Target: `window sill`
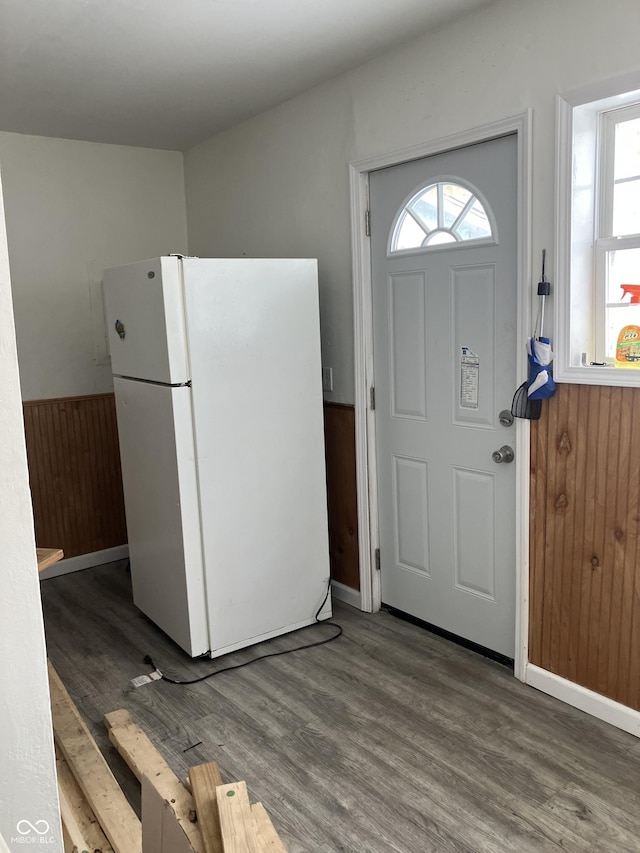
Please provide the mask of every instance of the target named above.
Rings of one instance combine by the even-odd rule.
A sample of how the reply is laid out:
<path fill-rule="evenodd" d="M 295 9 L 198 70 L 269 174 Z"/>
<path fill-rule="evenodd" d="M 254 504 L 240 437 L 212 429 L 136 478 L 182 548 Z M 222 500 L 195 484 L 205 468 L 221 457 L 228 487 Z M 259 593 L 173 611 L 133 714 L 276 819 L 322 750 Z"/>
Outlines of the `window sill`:
<path fill-rule="evenodd" d="M 640 387 L 640 368 L 620 368 L 613 366 L 608 367 L 594 366 L 567 367 L 563 369 L 558 368 L 554 361 L 554 378 L 557 383 L 565 383 L 625 387 Z"/>

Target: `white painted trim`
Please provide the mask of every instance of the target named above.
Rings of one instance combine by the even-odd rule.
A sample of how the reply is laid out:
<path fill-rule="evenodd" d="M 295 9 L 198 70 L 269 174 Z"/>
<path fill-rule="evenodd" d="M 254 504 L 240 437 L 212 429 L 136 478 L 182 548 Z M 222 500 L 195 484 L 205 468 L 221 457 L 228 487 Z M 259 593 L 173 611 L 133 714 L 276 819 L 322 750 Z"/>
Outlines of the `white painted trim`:
<path fill-rule="evenodd" d="M 375 551 L 378 541 L 377 505 L 375 457 L 375 419 L 370 417 L 369 402 L 369 391 L 373 370 L 372 304 L 371 293 L 370 238 L 365 234 L 364 223 L 365 212 L 368 208 L 368 169 L 362 169 L 356 164 L 349 164 L 351 207 L 352 262 L 354 289 L 354 335 L 356 463 L 361 609 L 367 613 L 379 610 L 381 602 L 379 577 L 375 569 Z"/>
<path fill-rule="evenodd" d="M 354 589 L 332 579 L 331 585 L 332 591 L 332 598 L 341 601 L 359 609 L 362 609 L 361 604 L 361 595 L 360 591 Z"/>
<path fill-rule="evenodd" d="M 584 372 L 583 368 L 571 369 L 570 336 L 567 332 L 570 323 L 571 285 L 571 218 L 573 110 L 567 101 L 558 96 L 556 103 L 556 155 L 555 176 L 556 196 L 555 211 L 556 241 L 554 350 L 554 374 L 557 381 L 576 381 L 569 375 L 577 370 Z M 589 377 L 585 381 L 592 381 Z"/>
<path fill-rule="evenodd" d="M 516 419 L 516 440 L 518 449 L 516 463 L 516 565 L 515 592 L 516 596 L 515 619 L 515 633 L 514 676 L 520 680 L 524 680 L 528 659 L 529 623 L 529 528 L 530 516 L 530 424 L 528 420 Z"/>
<path fill-rule="evenodd" d="M 381 598 L 379 573 L 375 569 L 374 555 L 379 539 L 377 511 L 377 476 L 375 454 L 375 420 L 369 409 L 369 389 L 373 381 L 373 331 L 370 252 L 370 238 L 364 234 L 364 213 L 368 208 L 368 173 L 372 171 L 513 133 L 517 134 L 518 158 L 518 280 L 517 321 L 517 376 L 526 377 L 526 340 L 529 335 L 531 312 L 531 169 L 532 132 L 531 109 L 519 115 L 414 146 L 356 161 L 349 165 L 351 216 L 352 257 L 354 298 L 355 383 L 356 469 L 357 479 L 361 609 L 370 612 L 380 609 Z M 516 615 L 515 676 L 524 679 L 528 650 L 529 453 L 529 422 L 517 421 L 516 432 L 517 471 L 516 478 Z"/>
<path fill-rule="evenodd" d="M 516 418 L 517 467 L 516 472 L 516 588 L 514 676 L 523 681 L 528 660 L 529 618 L 529 573 L 530 483 L 530 421 Z M 518 377 L 524 378 L 527 374 L 526 341 L 530 334 L 531 324 L 531 217 L 532 181 L 532 115 L 530 110 L 515 119 L 519 123 L 517 131 L 518 159 L 518 250 L 517 347 L 516 367 Z"/>
<path fill-rule="evenodd" d="M 593 716 L 634 735 L 640 738 L 640 712 L 621 704 L 532 664 L 528 664 L 526 670 L 525 683 L 545 693 Z"/>
<path fill-rule="evenodd" d="M 40 573 L 40 580 L 45 580 L 82 570 L 121 560 L 128 559 L 129 553 L 128 545 L 122 545 L 65 559 L 62 560 Z"/>
<path fill-rule="evenodd" d="M 640 74 L 635 73 L 585 86 L 556 98 L 555 217 L 556 253 L 555 273 L 554 374 L 557 381 L 575 384 L 636 387 L 640 384 L 640 376 L 637 370 L 621 370 L 589 364 L 581 365 L 576 343 L 572 344 L 571 323 L 576 320 L 572 314 L 572 306 L 593 302 L 592 270 L 575 270 L 576 252 L 579 258 L 592 257 L 593 234 L 579 240 L 572 234 L 574 167 L 574 148 L 584 146 L 585 136 L 594 138 L 594 150 L 598 115 L 601 111 L 622 108 L 640 100 Z M 583 323 L 592 328 L 592 339 L 588 359 L 595 360 L 597 355 L 596 340 L 597 311 L 591 310 Z M 585 114 L 593 116 L 593 128 L 587 135 L 576 110 L 584 107 L 582 122 Z M 588 190 L 598 198 L 597 173 L 601 165 L 594 172 L 595 185 Z M 582 179 L 580 194 L 584 197 L 585 189 Z M 572 276 L 572 260 L 575 269 Z"/>

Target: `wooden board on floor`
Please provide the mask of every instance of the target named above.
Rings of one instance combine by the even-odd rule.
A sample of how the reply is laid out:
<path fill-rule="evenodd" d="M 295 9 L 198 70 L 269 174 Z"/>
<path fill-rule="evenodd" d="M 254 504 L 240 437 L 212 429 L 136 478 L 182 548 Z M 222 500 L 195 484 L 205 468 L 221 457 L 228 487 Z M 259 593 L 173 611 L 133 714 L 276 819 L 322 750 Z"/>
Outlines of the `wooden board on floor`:
<path fill-rule="evenodd" d="M 205 853 L 223 853 L 223 849 L 216 792 L 216 787 L 223 785 L 219 769 L 215 762 L 205 763 L 189 768 L 189 779 L 198 818 L 198 825 L 203 838 Z"/>
<path fill-rule="evenodd" d="M 49 677 L 54 735 L 59 748 L 103 830 L 116 853 L 140 853 L 142 846 L 142 835 L 140 822 L 125 797 L 110 769 L 55 670 L 49 661 Z"/>
<path fill-rule="evenodd" d="M 65 849 L 81 851 L 94 851 L 98 850 L 102 853 L 113 853 L 113 848 L 109 843 L 85 798 L 64 757 L 58 754 L 56 758 L 56 763 L 61 815 L 63 827 L 65 834 Z"/>
<path fill-rule="evenodd" d="M 262 803 L 256 803 L 251 806 L 251 811 L 254 821 L 257 842 L 261 853 L 286 853 L 286 850 L 275 829 Z"/>
<path fill-rule="evenodd" d="M 255 827 L 245 781 L 217 787 L 216 791 L 224 853 L 262 853 L 255 836 Z"/>
<path fill-rule="evenodd" d="M 156 788 L 154 783 L 148 777 L 144 776 L 141 781 L 142 797 L 142 853 L 192 853 L 193 849 L 188 838 L 176 817 L 171 804 Z"/>
<path fill-rule="evenodd" d="M 185 788 L 144 732 L 135 722 L 127 710 L 118 710 L 105 715 L 104 719 L 107 727 L 110 740 L 140 782 L 145 777 L 149 778 L 160 795 L 169 802 L 178 822 L 189 839 L 195 853 L 206 853 L 200 829 L 193 819 L 195 815 L 195 807 L 194 798 Z"/>

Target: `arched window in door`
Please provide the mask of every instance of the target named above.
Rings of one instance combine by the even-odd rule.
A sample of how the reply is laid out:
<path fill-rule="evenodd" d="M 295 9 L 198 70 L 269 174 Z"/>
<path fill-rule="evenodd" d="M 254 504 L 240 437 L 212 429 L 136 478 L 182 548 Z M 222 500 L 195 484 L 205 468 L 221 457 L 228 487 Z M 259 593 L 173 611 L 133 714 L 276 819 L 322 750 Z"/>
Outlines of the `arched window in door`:
<path fill-rule="evenodd" d="M 413 194 L 396 215 L 394 226 L 391 231 L 389 254 L 429 250 L 460 243 L 497 243 L 497 236 L 494 217 L 488 205 L 472 186 L 454 179 L 443 179 L 422 188 Z"/>

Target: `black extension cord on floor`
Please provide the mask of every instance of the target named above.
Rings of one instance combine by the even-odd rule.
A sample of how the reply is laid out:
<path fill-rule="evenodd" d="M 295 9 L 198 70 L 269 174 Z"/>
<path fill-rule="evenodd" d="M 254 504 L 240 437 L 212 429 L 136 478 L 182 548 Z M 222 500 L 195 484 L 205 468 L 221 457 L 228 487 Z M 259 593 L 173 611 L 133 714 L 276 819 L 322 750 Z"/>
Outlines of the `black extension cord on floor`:
<path fill-rule="evenodd" d="M 144 657 L 143 662 L 152 666 L 160 675 L 162 680 L 175 685 L 190 685 L 204 681 L 217 675 L 244 667 L 262 660 L 320 646 L 333 641 L 342 635 L 343 631 L 342 627 L 336 623 L 329 620 L 320 620 L 318 617 L 324 606 L 329 594 L 330 582 L 326 594 L 315 615 L 315 624 L 326 624 L 339 629 L 332 636 L 326 639 L 278 652 L 274 652 L 259 656 L 243 663 L 223 668 L 194 679 L 182 680 L 173 679 L 165 675 L 156 666 L 150 655 Z"/>

